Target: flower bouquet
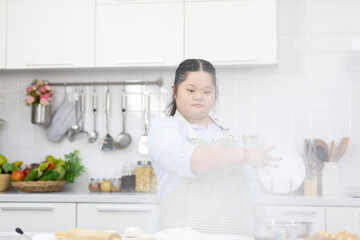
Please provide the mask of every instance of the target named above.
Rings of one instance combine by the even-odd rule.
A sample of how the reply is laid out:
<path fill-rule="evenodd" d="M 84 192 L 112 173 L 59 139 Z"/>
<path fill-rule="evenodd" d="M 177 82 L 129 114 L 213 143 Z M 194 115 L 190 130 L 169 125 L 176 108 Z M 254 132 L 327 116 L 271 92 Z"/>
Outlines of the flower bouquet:
<path fill-rule="evenodd" d="M 41 80 L 37 80 L 35 79 L 32 83 L 26 90 L 26 94 L 27 98 L 25 100 L 25 106 L 31 106 L 32 110 L 32 115 L 31 119 L 33 124 L 46 125 L 50 124 L 51 118 L 51 105 L 52 89 L 50 85 L 46 82 Z"/>

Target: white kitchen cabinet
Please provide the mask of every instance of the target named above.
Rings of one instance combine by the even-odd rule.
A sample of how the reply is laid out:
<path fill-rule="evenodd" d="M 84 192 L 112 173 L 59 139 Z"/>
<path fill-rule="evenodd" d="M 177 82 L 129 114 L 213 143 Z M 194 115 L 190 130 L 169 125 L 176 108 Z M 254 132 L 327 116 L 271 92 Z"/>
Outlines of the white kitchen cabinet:
<path fill-rule="evenodd" d="M 0 69 L 4 69 L 5 67 L 5 59 L 6 35 L 6 0 L 0 0 Z"/>
<path fill-rule="evenodd" d="M 59 68 L 90 67 L 94 67 L 94 44 L 95 28 L 94 24 L 95 18 L 95 0 L 34 0 L 30 1 L 24 0 L 12 0 L 7 2 L 7 44 L 6 67 L 8 69 L 41 68 Z"/>
<path fill-rule="evenodd" d="M 152 232 L 154 231 L 158 216 L 158 209 L 156 204 L 93 204 L 79 203 L 77 210 L 77 228 L 84 228 L 104 230 L 111 230 L 119 232 L 123 232 L 125 228 L 132 226 L 137 226 L 141 228 L 144 232 Z"/>
<path fill-rule="evenodd" d="M 265 65 L 277 63 L 277 7 L 276 0 L 255 0 L 211 1 L 185 0 L 185 58 L 204 58 L 216 65 Z"/>
<path fill-rule="evenodd" d="M 97 2 L 96 11 L 97 11 L 96 24 L 96 67 L 102 67 L 156 66 L 176 66 L 183 58 L 183 1 L 113 1 L 105 0 Z"/>
<path fill-rule="evenodd" d="M 16 227 L 21 227 L 26 232 L 45 232 L 66 231 L 70 228 L 76 227 L 76 203 L 0 203 L 0 232 L 14 232 Z"/>
<path fill-rule="evenodd" d="M 326 231 L 334 233 L 342 231 L 346 231 L 353 234 L 360 234 L 360 207 L 327 207 L 326 210 Z"/>
<path fill-rule="evenodd" d="M 314 233 L 321 230 L 325 230 L 325 207 L 302 206 L 265 206 L 266 209 L 269 215 L 269 218 L 273 220 L 286 220 L 303 221 L 312 222 L 313 224 L 312 233 Z"/>

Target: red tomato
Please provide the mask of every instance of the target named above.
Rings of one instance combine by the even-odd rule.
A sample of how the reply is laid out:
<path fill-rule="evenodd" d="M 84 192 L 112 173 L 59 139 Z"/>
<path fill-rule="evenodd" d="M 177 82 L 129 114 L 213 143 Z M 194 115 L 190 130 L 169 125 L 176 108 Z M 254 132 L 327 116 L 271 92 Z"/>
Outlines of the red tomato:
<path fill-rule="evenodd" d="M 31 169 L 27 168 L 23 170 L 23 172 L 25 175 L 26 177 Z"/>
<path fill-rule="evenodd" d="M 11 179 L 15 181 L 20 181 L 24 180 L 25 176 L 26 175 L 22 172 L 24 171 L 18 170 L 14 170 L 16 171 L 13 171 L 11 175 Z"/>

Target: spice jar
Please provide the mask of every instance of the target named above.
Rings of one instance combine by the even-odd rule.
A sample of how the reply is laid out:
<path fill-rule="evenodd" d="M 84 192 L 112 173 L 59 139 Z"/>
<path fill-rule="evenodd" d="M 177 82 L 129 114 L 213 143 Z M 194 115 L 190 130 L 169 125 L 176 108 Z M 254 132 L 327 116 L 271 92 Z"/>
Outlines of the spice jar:
<path fill-rule="evenodd" d="M 151 167 L 151 175 L 150 190 L 152 192 L 157 192 L 157 177 L 152 166 Z"/>
<path fill-rule="evenodd" d="M 101 184 L 101 191 L 104 192 L 110 192 L 111 190 L 111 183 L 110 179 L 108 179 L 104 178 Z"/>
<path fill-rule="evenodd" d="M 112 180 L 111 178 L 111 191 L 114 192 L 120 192 L 121 188 L 121 179 L 117 178 L 113 178 Z"/>
<path fill-rule="evenodd" d="M 90 178 L 90 181 L 88 186 L 91 193 L 92 192 L 99 192 L 100 190 L 100 182 L 98 178 Z"/>
<path fill-rule="evenodd" d="M 135 190 L 135 166 L 131 162 L 127 162 L 124 167 L 122 172 L 121 185 L 121 191 L 124 192 L 134 192 Z"/>
<path fill-rule="evenodd" d="M 151 165 L 150 161 L 138 161 L 136 168 L 136 186 L 135 188 L 136 192 L 150 192 L 151 184 Z"/>

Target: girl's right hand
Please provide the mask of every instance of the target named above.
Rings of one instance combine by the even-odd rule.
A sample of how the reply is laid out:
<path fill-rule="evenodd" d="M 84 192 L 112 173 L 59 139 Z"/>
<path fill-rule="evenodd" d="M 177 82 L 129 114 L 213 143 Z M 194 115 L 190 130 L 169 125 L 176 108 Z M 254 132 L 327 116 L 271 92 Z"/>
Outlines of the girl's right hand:
<path fill-rule="evenodd" d="M 275 148 L 275 145 L 272 146 L 267 148 L 261 149 L 244 149 L 245 155 L 245 163 L 261 169 L 268 173 L 269 173 L 266 169 L 266 167 L 279 167 L 273 162 L 282 160 L 282 157 L 274 157 L 269 155 L 268 153 Z"/>

